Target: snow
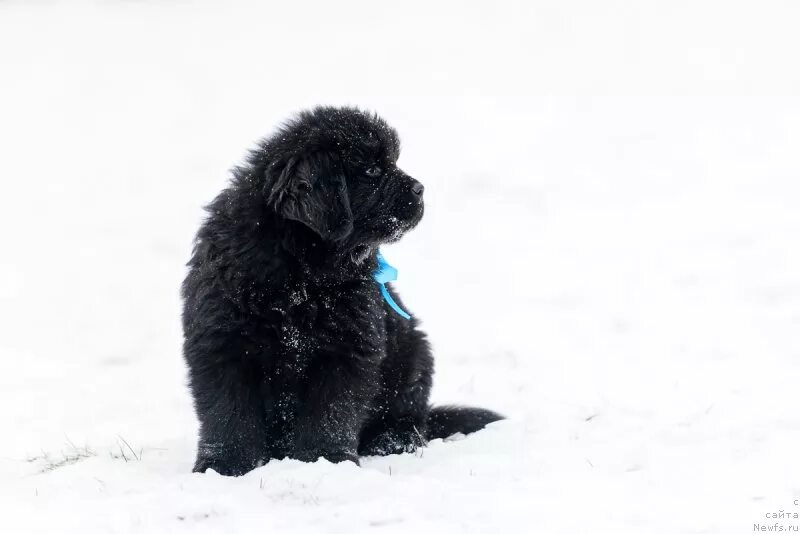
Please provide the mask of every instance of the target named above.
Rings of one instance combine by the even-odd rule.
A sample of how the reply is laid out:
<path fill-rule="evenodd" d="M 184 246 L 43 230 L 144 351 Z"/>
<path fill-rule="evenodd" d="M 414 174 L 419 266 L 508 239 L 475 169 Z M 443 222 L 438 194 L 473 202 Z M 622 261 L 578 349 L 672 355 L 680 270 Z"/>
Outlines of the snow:
<path fill-rule="evenodd" d="M 791 2 L 635 2 L 542 1 L 511 3 L 304 3 L 147 1 L 21 2 L 0 2 L 0 179 L 2 183 L 0 278 L 0 529 L 4 532 L 350 532 L 571 532 L 734 533 L 772 524 L 800 530 L 800 416 L 797 411 L 800 386 L 800 71 L 796 67 L 799 6 Z M 383 252 L 399 272 L 398 287 L 409 310 L 422 318 L 438 356 L 433 401 L 486 406 L 509 418 L 465 439 L 435 442 L 417 454 L 365 459 L 362 466 L 274 461 L 238 479 L 190 473 L 197 431 L 180 354 L 179 286 L 203 205 L 215 195 L 247 148 L 292 112 L 316 104 L 357 104 L 381 113 L 403 137 L 402 167 L 426 185 L 426 218 L 414 232 Z"/>

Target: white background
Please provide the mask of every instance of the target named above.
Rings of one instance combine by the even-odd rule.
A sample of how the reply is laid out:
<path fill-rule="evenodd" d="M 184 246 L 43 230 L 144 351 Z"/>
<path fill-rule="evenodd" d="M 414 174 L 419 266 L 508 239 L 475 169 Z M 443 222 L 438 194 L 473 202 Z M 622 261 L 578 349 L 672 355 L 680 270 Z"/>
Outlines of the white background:
<path fill-rule="evenodd" d="M 775 525 L 772 512 L 800 512 L 800 334 L 800 31 L 800 4 L 792 1 L 684 1 L 371 2 L 0 1 L 0 530 L 7 532 L 499 532 L 753 533 L 754 524 Z M 353 104 L 381 113 L 404 139 L 400 166 L 426 184 L 426 218 L 411 235 L 383 252 L 401 272 L 396 286 L 430 335 L 438 358 L 433 400 L 492 407 L 509 418 L 461 441 L 435 442 L 421 454 L 363 460 L 363 466 L 274 462 L 238 479 L 192 474 L 196 427 L 181 358 L 179 287 L 203 206 L 222 188 L 247 149 L 293 112 L 317 104 Z M 787 529 L 800 520 L 778 519 Z"/>

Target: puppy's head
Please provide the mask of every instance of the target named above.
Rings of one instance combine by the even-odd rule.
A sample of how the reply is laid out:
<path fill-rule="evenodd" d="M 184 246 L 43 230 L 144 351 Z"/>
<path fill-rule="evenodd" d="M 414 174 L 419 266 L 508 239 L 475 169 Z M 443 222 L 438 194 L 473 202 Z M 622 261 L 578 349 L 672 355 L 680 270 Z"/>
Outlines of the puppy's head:
<path fill-rule="evenodd" d="M 352 108 L 337 108 L 323 107 L 302 113 L 283 127 L 270 141 L 271 163 L 267 169 L 267 201 L 283 218 L 302 224 L 324 240 L 338 245 L 359 255 L 382 243 L 395 241 L 419 222 L 423 214 L 423 185 L 398 168 L 399 144 L 397 133 L 377 116 Z"/>

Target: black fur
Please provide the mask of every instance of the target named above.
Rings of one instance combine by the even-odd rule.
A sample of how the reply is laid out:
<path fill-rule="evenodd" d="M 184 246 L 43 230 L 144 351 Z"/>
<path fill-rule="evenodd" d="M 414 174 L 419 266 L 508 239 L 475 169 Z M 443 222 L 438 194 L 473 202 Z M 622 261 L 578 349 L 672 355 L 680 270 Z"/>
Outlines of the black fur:
<path fill-rule="evenodd" d="M 400 147 L 396 132 L 376 116 L 351 108 L 321 108 L 299 114 L 251 152 L 246 164 L 235 169 L 231 184 L 207 208 L 209 215 L 199 231 L 183 288 L 184 353 L 201 430 L 195 472 L 211 468 L 224 475 L 240 475 L 273 458 L 291 457 L 310 462 L 322 456 L 331 461 L 358 460 L 358 455 L 382 455 L 414 450 L 430 439 L 458 432 L 472 432 L 502 417 L 486 410 L 454 408 L 431 411 L 428 402 L 434 366 L 428 343 L 413 317 L 407 322 L 386 305 L 373 278 L 378 245 L 395 241 L 419 222 L 423 214 L 422 185 L 396 167 Z"/>

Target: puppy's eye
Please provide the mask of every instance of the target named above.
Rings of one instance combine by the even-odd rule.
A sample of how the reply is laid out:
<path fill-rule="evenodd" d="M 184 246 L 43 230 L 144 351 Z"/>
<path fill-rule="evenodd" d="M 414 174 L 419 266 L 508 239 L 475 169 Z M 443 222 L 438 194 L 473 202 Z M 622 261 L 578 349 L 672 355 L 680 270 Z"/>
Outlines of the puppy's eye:
<path fill-rule="evenodd" d="M 308 193 L 312 191 L 312 187 L 310 183 L 305 181 L 302 181 L 297 183 L 297 190 L 304 193 Z"/>
<path fill-rule="evenodd" d="M 368 176 L 373 178 L 378 176 L 382 173 L 382 169 L 378 166 L 371 166 L 365 170 L 365 174 Z"/>

